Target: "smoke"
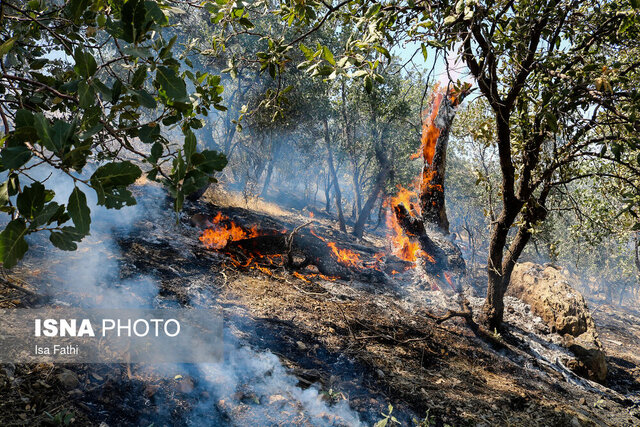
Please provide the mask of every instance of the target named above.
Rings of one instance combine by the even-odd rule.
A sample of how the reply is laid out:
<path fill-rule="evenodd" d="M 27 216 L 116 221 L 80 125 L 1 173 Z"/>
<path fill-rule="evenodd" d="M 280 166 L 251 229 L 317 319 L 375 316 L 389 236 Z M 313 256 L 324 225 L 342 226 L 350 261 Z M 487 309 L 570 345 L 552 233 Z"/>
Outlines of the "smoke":
<path fill-rule="evenodd" d="M 122 279 L 120 271 L 120 251 L 114 239 L 116 235 L 127 235 L 138 220 L 143 217 L 148 218 L 159 217 L 157 204 L 152 202 L 159 197 L 164 197 L 162 191 L 156 187 L 147 186 L 142 197 L 138 197 L 138 205 L 124 207 L 119 210 L 108 209 L 97 204 L 97 196 L 94 190 L 81 184 L 80 189 L 86 194 L 88 207 L 91 211 L 91 234 L 78 243 L 77 251 L 61 251 L 45 240 L 49 233 L 37 233 L 28 237 L 28 241 L 31 247 L 46 247 L 45 252 L 34 256 L 44 258 L 49 268 L 47 274 L 51 280 L 46 282 L 47 289 L 43 289 L 56 303 L 76 305 L 85 308 L 148 308 L 157 292 L 157 287 L 152 278 L 144 276 Z M 70 195 L 74 188 L 74 180 L 62 171 L 42 165 L 30 172 L 31 177 L 44 183 L 46 188 L 56 192 L 53 200 L 61 204 L 66 204 Z M 77 178 L 86 179 L 92 174 L 94 169 L 89 167 Z"/>
<path fill-rule="evenodd" d="M 333 426 L 340 425 L 359 426 L 361 423 L 357 413 L 350 408 L 346 399 L 330 405 L 323 399 L 318 388 L 314 386 L 304 390 L 296 385 L 298 381 L 294 376 L 287 373 L 277 356 L 270 352 L 257 352 L 239 343 L 229 332 L 225 338 L 225 361 L 220 364 L 202 364 L 197 366 L 198 373 L 204 381 L 202 389 L 212 397 L 200 403 L 187 420 L 187 425 L 211 425 L 213 419 L 221 423 L 235 425 L 289 425 L 293 424 L 323 426 Z"/>
<path fill-rule="evenodd" d="M 145 238 L 169 246 L 169 236 L 176 232 L 174 213 L 166 206 L 166 194 L 159 188 L 147 185 L 136 189 L 138 204 L 118 210 L 110 210 L 98 205 L 94 190 L 83 188 L 91 211 L 91 234 L 79 243 L 77 251 L 67 252 L 56 249 L 41 235 L 30 236 L 30 245 L 48 248 L 36 255 L 40 263 L 48 266 L 43 286 L 54 304 L 71 305 L 87 308 L 149 308 L 172 305 L 160 296 L 157 279 L 148 275 L 123 272 L 123 253 L 116 240 Z M 149 370 L 166 378 L 172 378 L 176 372 L 188 373 L 194 380 L 197 392 L 206 398 L 199 399 L 192 411 L 184 415 L 184 424 L 192 426 L 218 424 L 244 425 L 285 424 L 298 423 L 322 426 L 343 425 L 360 426 L 358 414 L 350 408 L 347 401 L 342 400 L 332 405 L 323 399 L 320 389 L 315 386 L 304 389 L 297 386 L 298 380 L 286 371 L 278 357 L 269 351 L 258 352 L 243 344 L 231 331 L 232 325 L 226 325 L 224 331 L 224 360 L 218 363 L 184 365 L 164 364 L 140 368 L 142 372 Z M 73 187 L 73 179 L 59 171 L 39 168 L 30 175 L 35 179 L 44 180 L 46 187 L 55 191 L 55 201 L 66 204 Z M 188 306 L 208 308 L 216 305 L 215 296 L 210 289 L 190 286 L 186 277 L 183 284 L 188 290 Z M 173 415 L 174 404 L 163 394 L 158 394 L 156 406 L 163 409 L 154 422 L 171 422 Z M 156 228 L 155 236 L 140 234 L 150 224 Z M 171 346 L 167 346 L 166 351 L 172 351 Z"/>

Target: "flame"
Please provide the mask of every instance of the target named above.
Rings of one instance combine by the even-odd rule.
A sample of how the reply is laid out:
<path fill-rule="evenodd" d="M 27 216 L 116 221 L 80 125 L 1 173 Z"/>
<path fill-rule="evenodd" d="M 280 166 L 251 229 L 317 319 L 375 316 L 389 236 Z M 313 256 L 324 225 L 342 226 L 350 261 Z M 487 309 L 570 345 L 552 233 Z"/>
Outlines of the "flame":
<path fill-rule="evenodd" d="M 401 259 L 411 262 L 415 262 L 419 257 L 427 255 L 420 247 L 419 242 L 406 235 L 399 223 L 392 209 L 387 215 L 387 227 L 391 232 L 390 236 L 391 240 L 393 253 Z M 419 204 L 413 202 L 417 202 L 418 197 L 415 191 L 404 187 L 398 186 L 398 191 L 395 196 L 391 197 L 389 204 L 392 207 L 403 205 L 410 212 L 420 216 L 419 208 Z M 414 181 L 411 185 L 416 186 L 418 182 Z"/>
<path fill-rule="evenodd" d="M 421 194 L 425 194 L 425 193 L 433 191 L 437 191 L 441 192 L 444 191 L 442 185 L 438 184 L 432 184 L 432 180 L 437 174 L 437 170 L 432 170 L 425 168 L 422 174 L 422 179 L 420 187 L 421 187 Z"/>
<path fill-rule="evenodd" d="M 441 131 L 436 124 L 436 120 L 441 103 L 444 97 L 443 93 L 439 91 L 439 85 L 436 85 L 432 96 L 430 114 L 423 113 L 424 118 L 422 130 L 421 147 L 419 151 L 410 157 L 414 159 L 422 156 L 425 165 L 431 165 L 435 152 L 437 141 Z M 399 224 L 393 209 L 387 216 L 387 225 L 391 233 L 391 238 L 394 254 L 405 261 L 415 262 L 419 258 L 425 258 L 431 262 L 435 261 L 432 257 L 420 249 L 419 242 L 407 235 Z M 398 193 L 390 201 L 390 207 L 403 205 L 411 215 L 418 217 L 421 215 L 418 201 L 419 197 L 416 191 L 398 186 Z M 420 194 L 425 194 L 431 191 L 443 191 L 442 185 L 431 183 L 438 172 L 424 166 L 421 176 L 412 182 L 411 187 L 420 189 Z"/>
<path fill-rule="evenodd" d="M 227 246 L 231 242 L 259 236 L 259 232 L 254 224 L 248 231 L 237 225 L 232 221 L 229 221 L 227 217 L 220 212 L 213 218 L 211 222 L 212 227 L 205 229 L 199 239 L 206 247 L 213 249 L 221 249 Z"/>
<path fill-rule="evenodd" d="M 314 227 L 310 227 L 310 232 L 316 237 L 326 243 L 329 248 L 330 248 L 338 263 L 350 267 L 363 268 L 363 263 L 359 255 L 355 252 L 348 249 L 339 248 L 335 242 L 328 241 L 323 237 L 317 234 L 313 228 Z"/>
<path fill-rule="evenodd" d="M 423 113 L 424 118 L 422 128 L 421 146 L 419 151 L 411 156 L 411 159 L 416 159 L 422 157 L 427 164 L 431 164 L 435 153 L 436 144 L 441 131 L 437 126 L 435 122 L 439 111 L 439 108 L 443 98 L 443 94 L 439 90 L 439 84 L 436 84 L 433 92 L 431 104 L 431 112 L 427 114 L 425 109 Z"/>
<path fill-rule="evenodd" d="M 362 261 L 357 253 L 347 249 L 342 249 L 337 247 L 335 242 L 329 242 L 326 244 L 330 247 L 338 262 L 346 266 L 355 267 L 362 267 Z"/>

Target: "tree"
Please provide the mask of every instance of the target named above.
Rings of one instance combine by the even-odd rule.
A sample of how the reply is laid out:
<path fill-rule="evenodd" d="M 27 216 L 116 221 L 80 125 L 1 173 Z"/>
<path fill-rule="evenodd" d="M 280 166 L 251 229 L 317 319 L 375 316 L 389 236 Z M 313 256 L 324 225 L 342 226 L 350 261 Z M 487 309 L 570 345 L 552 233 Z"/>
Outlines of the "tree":
<path fill-rule="evenodd" d="M 502 178 L 502 208 L 492 229 L 488 261 L 488 292 L 483 315 L 489 328 L 500 327 L 504 306 L 503 299 L 515 264 L 531 236 L 532 227 L 547 217 L 547 200 L 556 187 L 583 177 L 575 172 L 575 165 L 583 159 L 598 156 L 603 160 L 617 162 L 620 157 L 606 155 L 606 147 L 619 152 L 624 144 L 637 145 L 636 137 L 622 139 L 618 129 L 638 126 L 633 111 L 638 108 L 637 81 L 627 79 L 634 68 L 632 59 L 623 63 L 612 54 L 614 49 L 634 48 L 637 29 L 630 31 L 629 18 L 634 26 L 637 14 L 626 6 L 627 13 L 620 14 L 623 3 L 607 2 L 585 5 L 574 2 L 553 2 L 528 2 L 480 3 L 459 7 L 443 19 L 440 30 L 449 34 L 444 40 L 449 43 L 462 42 L 461 55 L 494 113 L 500 166 Z M 515 236 L 509 241 L 509 232 L 520 217 Z M 620 78 L 613 79 L 610 70 Z"/>
<path fill-rule="evenodd" d="M 11 217 L 0 237 L 0 260 L 5 268 L 11 268 L 27 251 L 26 235 L 37 232 L 48 232 L 51 243 L 61 250 L 73 250 L 90 231 L 91 215 L 85 192 L 87 188 L 95 191 L 99 204 L 113 210 L 136 203 L 128 188 L 145 172 L 148 179 L 163 183 L 175 200 L 175 209 L 180 211 L 185 196 L 214 179 L 212 175 L 226 165 L 226 157 L 212 150 L 198 151 L 194 131 L 202 126 L 201 116 L 206 116 L 212 106 L 223 110 L 219 75 L 191 71 L 191 62 L 184 56 L 190 48 L 176 46 L 176 36 L 171 37 L 169 18 L 183 11 L 162 1 L 129 0 L 124 2 L 105 2 L 101 0 L 70 0 L 65 2 L 3 1 L 0 5 L 0 57 L 2 61 L 0 115 L 4 127 L 0 169 L 6 178 L 0 186 L 0 208 Z M 32 178 L 41 169 L 58 169 L 73 182 L 74 187 L 66 205 L 53 201 L 55 194 L 45 181 Z M 177 144 L 170 135 L 171 128 L 182 132 L 183 142 Z"/>
<path fill-rule="evenodd" d="M 620 153 L 629 147 L 637 147 L 640 127 L 637 115 L 639 104 L 636 52 L 639 44 L 638 2 L 625 0 L 592 2 L 566 1 L 486 1 L 470 0 L 419 2 L 414 1 L 381 3 L 365 0 L 347 0 L 340 2 L 281 2 L 275 10 L 288 26 L 297 26 L 300 33 L 291 39 L 272 36 L 274 48 L 260 54 L 260 60 L 269 66 L 286 62 L 279 55 L 329 23 L 353 27 L 352 34 L 338 54 L 320 45 L 311 58 L 299 65 L 310 73 L 331 79 L 343 75 L 361 78 L 367 91 L 371 92 L 376 81 L 382 79 L 377 70 L 380 62 L 390 58 L 388 47 L 402 38 L 418 42 L 426 60 L 429 46 L 439 51 L 457 51 L 493 112 L 501 177 L 501 206 L 492 227 L 487 264 L 488 292 L 483 311 L 484 323 L 491 329 L 501 326 L 504 308 L 503 299 L 515 264 L 531 237 L 531 229 L 546 218 L 548 198 L 560 186 L 598 173 L 579 173 L 575 166 L 585 159 L 620 163 Z M 627 164 L 628 169 L 637 173 L 638 164 Z M 268 3 L 261 3 L 264 12 L 270 12 Z M 371 58 L 370 52 L 378 52 L 378 59 Z"/>

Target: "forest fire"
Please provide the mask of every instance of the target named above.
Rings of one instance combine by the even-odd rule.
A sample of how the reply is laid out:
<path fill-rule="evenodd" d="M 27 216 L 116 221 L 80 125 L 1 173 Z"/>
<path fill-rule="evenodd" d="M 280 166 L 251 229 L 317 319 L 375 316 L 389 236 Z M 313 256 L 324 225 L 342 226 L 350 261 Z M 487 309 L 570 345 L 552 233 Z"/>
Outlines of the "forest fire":
<path fill-rule="evenodd" d="M 338 263 L 348 267 L 363 268 L 363 263 L 359 255 L 353 251 L 345 248 L 339 248 L 335 242 L 331 242 L 319 235 L 312 229 L 311 232 L 313 235 L 327 244 Z"/>
<path fill-rule="evenodd" d="M 387 226 L 391 234 L 392 249 L 394 254 L 403 260 L 411 262 L 416 262 L 418 258 L 428 254 L 421 250 L 418 241 L 407 235 L 400 225 L 394 211 L 387 215 Z M 416 211 L 416 206 L 412 200 L 418 198 L 415 192 L 399 186 L 399 190 L 396 196 L 390 198 L 390 205 L 394 207 L 402 204 L 409 212 Z"/>
<path fill-rule="evenodd" d="M 424 114 L 420 151 L 411 156 L 411 159 L 423 158 L 424 166 L 420 177 L 416 178 L 411 186 L 420 189 L 420 195 L 415 191 L 398 186 L 398 193 L 390 199 L 391 212 L 387 217 L 387 226 L 390 231 L 394 254 L 406 261 L 415 262 L 419 258 L 424 258 L 433 263 L 433 258 L 421 249 L 415 235 L 401 226 L 395 213 L 395 207 L 402 205 L 412 217 L 417 218 L 421 217 L 420 200 L 426 193 L 443 191 L 442 185 L 433 183 L 433 179 L 437 175 L 437 171 L 430 168 L 435 155 L 437 142 L 442 130 L 437 126 L 436 121 L 444 95 L 436 84 L 432 97 L 430 114 Z"/>
<path fill-rule="evenodd" d="M 199 240 L 207 247 L 213 249 L 223 249 L 230 242 L 259 236 L 256 225 L 247 231 L 241 227 L 237 226 L 233 221 L 228 221 L 230 220 L 220 212 L 210 222 L 212 227 L 205 229 Z"/>
<path fill-rule="evenodd" d="M 337 247 L 335 242 L 328 242 L 327 244 L 331 249 L 339 263 L 347 266 L 358 267 L 362 267 L 362 261 L 357 253 L 347 249 L 342 249 Z"/>
<path fill-rule="evenodd" d="M 420 150 L 412 155 L 410 159 L 416 159 L 422 157 L 426 162 L 430 164 L 432 163 L 435 152 L 436 143 L 440 134 L 441 130 L 435 123 L 443 97 L 443 95 L 439 89 L 439 84 L 436 84 L 433 92 L 431 104 L 431 112 L 428 114 L 423 114 L 424 116 L 422 130 L 421 145 Z"/>

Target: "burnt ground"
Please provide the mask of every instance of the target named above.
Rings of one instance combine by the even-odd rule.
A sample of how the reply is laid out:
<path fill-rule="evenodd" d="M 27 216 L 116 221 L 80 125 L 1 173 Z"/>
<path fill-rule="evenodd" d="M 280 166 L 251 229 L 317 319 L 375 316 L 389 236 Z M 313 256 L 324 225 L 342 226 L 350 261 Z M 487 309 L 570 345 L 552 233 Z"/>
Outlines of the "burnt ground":
<path fill-rule="evenodd" d="M 154 304 L 219 307 L 234 339 L 258 352 L 268 350 L 277 356 L 302 390 L 313 386 L 324 392 L 328 403 L 347 401 L 367 426 L 379 419 L 390 402 L 403 425 L 410 425 L 411 417 L 428 418 L 432 425 L 591 426 L 640 426 L 640 409 L 637 405 L 640 386 L 640 315 L 620 308 L 599 306 L 594 315 L 609 359 L 609 387 L 577 381 L 532 356 L 517 324 L 510 324 L 490 342 L 478 338 L 457 318 L 438 325 L 426 315 L 426 310 L 437 311 L 437 307 L 417 304 L 411 296 L 412 274 L 403 275 L 394 286 L 318 279 L 302 280 L 284 268 L 273 268 L 268 275 L 256 269 L 235 268 L 226 256 L 203 248 L 198 240 L 199 231 L 186 225 L 189 212 L 215 213 L 220 210 L 241 224 L 269 224 L 291 229 L 307 219 L 288 212 L 263 213 L 201 203 L 188 207 L 181 226 L 174 226 L 172 221 L 142 220 L 125 233 L 114 232 L 121 278 L 149 275 L 159 283 Z M 275 394 L 265 400 L 241 386 L 230 398 L 208 402 L 212 397 L 204 379 L 188 367 L 162 372 L 126 365 L 82 365 L 66 366 L 43 364 L 39 365 L 2 365 L 0 372 L 0 422 L 6 425 L 64 425 L 65 415 L 73 425 L 220 425 L 271 425 L 266 419 L 250 419 L 251 407 L 264 406 L 282 414 L 291 409 L 283 396 Z M 27 307 L 55 303 L 59 279 L 46 262 L 46 245 L 31 254 L 7 282 L 0 282 L 0 308 Z M 324 425 L 346 425 L 340 417 L 323 414 Z M 312 420 L 292 415 L 286 425 L 312 425 Z M 209 409 L 194 419 L 192 413 L 205 402 Z M 78 383 L 65 385 L 61 378 L 71 373 Z M 368 244 L 380 246 L 381 240 L 369 235 Z"/>

